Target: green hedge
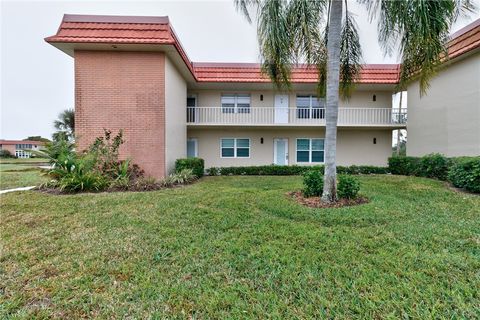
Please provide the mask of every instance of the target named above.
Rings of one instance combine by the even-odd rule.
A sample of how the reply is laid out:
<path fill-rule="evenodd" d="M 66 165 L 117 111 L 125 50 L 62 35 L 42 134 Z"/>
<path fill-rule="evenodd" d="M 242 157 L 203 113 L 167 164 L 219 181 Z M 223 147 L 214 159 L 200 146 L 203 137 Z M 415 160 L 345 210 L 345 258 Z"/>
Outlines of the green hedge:
<path fill-rule="evenodd" d="M 184 158 L 180 159 L 177 159 L 175 163 L 175 172 L 178 173 L 186 169 L 190 169 L 192 170 L 194 175 L 200 178 L 201 177 L 203 176 L 205 171 L 204 166 L 204 160 L 200 158 Z"/>
<path fill-rule="evenodd" d="M 457 158 L 453 163 L 449 171 L 448 175 L 448 179 L 454 186 L 459 188 L 463 188 L 471 192 L 480 193 L 480 157 L 468 157 L 463 158 Z"/>
<path fill-rule="evenodd" d="M 388 159 L 389 170 L 392 174 L 403 175 L 417 175 L 419 166 L 420 158 L 416 157 L 400 156 L 395 156 Z"/>
<path fill-rule="evenodd" d="M 389 170 L 392 174 L 405 175 L 433 178 L 444 181 L 450 181 L 455 187 L 463 188 L 469 191 L 480 193 L 480 157 L 470 157 L 448 158 L 440 154 L 431 154 L 421 157 L 415 157 L 397 156 L 389 158 Z"/>
<path fill-rule="evenodd" d="M 445 181 L 447 178 L 449 167 L 453 159 L 449 159 L 442 155 L 433 153 L 422 157 L 397 156 L 389 158 L 388 162 L 389 164 L 389 169 L 392 174 L 417 176 L 424 177 L 433 178 Z"/>
<path fill-rule="evenodd" d="M 266 165 L 264 166 L 254 166 L 232 167 L 212 167 L 207 170 L 207 174 L 212 176 L 219 175 L 300 175 L 309 170 L 318 170 L 322 172 L 324 171 L 324 165 L 308 166 L 300 166 L 294 165 L 290 166 L 272 165 Z M 338 166 L 336 171 L 340 174 L 385 174 L 389 172 L 387 167 L 363 166 L 352 166 L 346 167 L 342 166 Z"/>

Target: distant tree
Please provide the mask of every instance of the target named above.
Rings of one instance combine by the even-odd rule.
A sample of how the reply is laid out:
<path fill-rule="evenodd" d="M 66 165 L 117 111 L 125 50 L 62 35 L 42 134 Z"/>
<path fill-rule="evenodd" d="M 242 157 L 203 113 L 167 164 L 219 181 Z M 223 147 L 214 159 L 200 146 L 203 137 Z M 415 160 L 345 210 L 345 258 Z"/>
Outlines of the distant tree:
<path fill-rule="evenodd" d="M 75 131 L 75 114 L 73 109 L 67 109 L 58 114 L 58 119 L 54 121 L 54 126 L 57 131 L 52 136 L 54 141 L 58 141 L 62 139 L 73 141 L 75 137 L 74 135 Z"/>
<path fill-rule="evenodd" d="M 12 154 L 9 150 L 1 149 L 0 150 L 0 158 L 15 158 L 14 154 L 13 156 Z"/>
<path fill-rule="evenodd" d="M 27 141 L 34 141 L 47 142 L 51 142 L 51 140 L 47 138 L 44 138 L 40 136 L 29 136 L 25 139 L 22 140 Z"/>

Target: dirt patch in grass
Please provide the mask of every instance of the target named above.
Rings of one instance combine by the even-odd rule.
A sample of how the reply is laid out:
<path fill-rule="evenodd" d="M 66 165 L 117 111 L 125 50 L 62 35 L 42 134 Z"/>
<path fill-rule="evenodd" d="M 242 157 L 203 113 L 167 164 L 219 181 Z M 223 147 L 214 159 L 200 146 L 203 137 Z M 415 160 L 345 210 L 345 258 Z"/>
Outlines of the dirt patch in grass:
<path fill-rule="evenodd" d="M 322 201 L 320 197 L 305 197 L 301 191 L 294 191 L 289 193 L 288 191 L 287 196 L 293 199 L 300 204 L 308 207 L 315 208 L 339 208 L 343 207 L 360 205 L 362 204 L 369 203 L 369 199 L 361 196 L 354 199 L 340 199 L 334 203 L 326 203 Z"/>
<path fill-rule="evenodd" d="M 450 183 L 449 182 L 445 182 L 445 186 L 449 189 L 457 193 L 465 194 L 470 195 L 479 196 L 480 198 L 480 193 L 477 193 L 471 192 L 461 188 L 458 188 L 454 186 Z"/>

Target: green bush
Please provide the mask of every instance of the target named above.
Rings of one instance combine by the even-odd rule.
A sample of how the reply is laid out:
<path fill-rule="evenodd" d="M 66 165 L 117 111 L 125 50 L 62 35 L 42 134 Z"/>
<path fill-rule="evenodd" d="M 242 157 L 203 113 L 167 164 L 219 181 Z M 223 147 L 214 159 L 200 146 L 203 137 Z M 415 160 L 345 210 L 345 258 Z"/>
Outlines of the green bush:
<path fill-rule="evenodd" d="M 438 179 L 443 181 L 447 180 L 448 171 L 449 167 L 449 159 L 442 155 L 437 153 L 438 154 L 432 154 L 426 155 L 420 158 L 419 165 L 418 169 L 416 173 L 420 176 L 425 177 Z"/>
<path fill-rule="evenodd" d="M 9 150 L 1 149 L 0 152 L 0 158 L 15 158 L 14 154 L 13 156 L 12 154 Z"/>
<path fill-rule="evenodd" d="M 386 167 L 368 166 L 361 166 L 354 165 L 350 166 L 337 166 L 337 173 L 342 174 L 388 174 L 390 170 Z"/>
<path fill-rule="evenodd" d="M 106 177 L 102 175 L 97 172 L 92 171 L 84 172 L 79 171 L 75 171 L 62 177 L 58 182 L 58 186 L 61 191 L 68 192 L 87 192 L 85 191 L 96 192 L 103 191 L 108 188 L 111 182 Z"/>
<path fill-rule="evenodd" d="M 354 199 L 358 196 L 358 193 L 360 189 L 360 183 L 357 178 L 354 177 L 349 175 L 339 175 L 338 178 L 338 183 L 337 190 L 339 198 Z"/>
<path fill-rule="evenodd" d="M 388 167 L 389 171 L 393 174 L 402 175 L 417 175 L 420 160 L 418 157 L 400 156 L 395 156 L 388 159 Z"/>
<path fill-rule="evenodd" d="M 448 174 L 448 179 L 454 186 L 459 188 L 463 188 L 471 192 L 480 193 L 480 157 L 466 157 L 464 158 L 458 158 L 454 160 Z"/>
<path fill-rule="evenodd" d="M 170 187 L 170 186 L 187 184 L 191 183 L 197 179 L 197 175 L 193 174 L 193 170 L 191 169 L 184 169 L 180 171 L 170 175 L 166 177 L 160 182 L 162 186 L 166 187 Z"/>
<path fill-rule="evenodd" d="M 185 158 L 181 159 L 177 159 L 175 163 L 175 172 L 180 172 L 183 170 L 187 169 L 191 169 L 194 175 L 198 177 L 199 178 L 203 176 L 205 171 L 204 166 L 204 160 L 200 158 Z"/>
<path fill-rule="evenodd" d="M 319 170 L 309 170 L 303 173 L 303 186 L 304 184 L 303 192 L 304 196 L 308 197 L 317 196 L 321 196 L 323 192 L 323 171 Z"/>
<path fill-rule="evenodd" d="M 214 176 L 221 175 L 301 175 L 307 171 L 312 170 L 324 171 L 324 165 L 308 166 L 300 166 L 294 165 L 290 166 L 274 165 L 266 165 L 264 166 L 254 166 L 232 167 L 212 167 L 206 170 L 208 175 Z M 356 174 L 385 174 L 389 172 L 387 167 L 363 166 L 351 166 L 349 167 L 337 166 L 337 173 Z"/>

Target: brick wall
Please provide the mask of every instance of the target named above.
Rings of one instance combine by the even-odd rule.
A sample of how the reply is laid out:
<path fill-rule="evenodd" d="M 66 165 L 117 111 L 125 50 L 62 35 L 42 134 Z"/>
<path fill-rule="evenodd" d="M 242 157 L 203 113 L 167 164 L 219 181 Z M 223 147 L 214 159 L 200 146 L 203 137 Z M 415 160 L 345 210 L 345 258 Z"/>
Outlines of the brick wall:
<path fill-rule="evenodd" d="M 125 141 L 120 150 L 121 159 L 130 158 L 144 170 L 147 175 L 159 178 L 165 176 L 165 57 L 163 53 L 151 52 L 119 52 L 97 51 L 75 51 L 75 116 L 77 141 L 79 150 L 83 150 L 99 136 L 103 136 L 103 128 L 112 130 L 114 133 L 123 128 Z"/>

